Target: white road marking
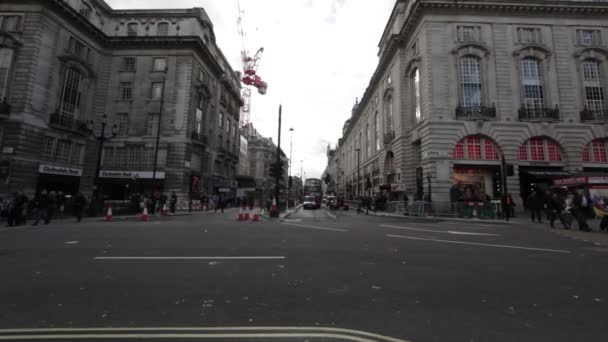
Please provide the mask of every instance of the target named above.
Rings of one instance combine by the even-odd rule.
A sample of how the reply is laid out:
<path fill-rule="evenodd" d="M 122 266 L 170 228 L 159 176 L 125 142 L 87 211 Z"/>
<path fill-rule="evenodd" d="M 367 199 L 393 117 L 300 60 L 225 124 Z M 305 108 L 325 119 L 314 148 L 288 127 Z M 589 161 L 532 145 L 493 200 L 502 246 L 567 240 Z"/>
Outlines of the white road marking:
<path fill-rule="evenodd" d="M 338 218 L 333 214 L 329 212 L 325 211 L 327 212 L 325 212 L 327 216 L 335 220 Z"/>
<path fill-rule="evenodd" d="M 567 250 L 562 250 L 548 249 L 528 247 L 507 245 L 477 243 L 462 241 L 445 240 L 424 238 L 414 237 L 410 236 L 394 235 L 387 235 L 385 236 L 396 238 L 416 240 L 429 241 L 446 243 L 459 244 L 472 245 L 481 246 L 502 248 L 527 250 L 548 252 L 561 253 L 572 253 Z"/>
<path fill-rule="evenodd" d="M 440 233 L 458 235 L 467 235 L 488 236 L 499 236 L 498 234 L 484 233 L 479 233 L 465 232 L 455 231 L 433 230 L 417 228 L 404 227 L 400 226 L 384 225 L 380 225 L 383 227 L 399 229 L 406 230 L 420 231 L 427 232 Z"/>
<path fill-rule="evenodd" d="M 207 339 L 211 338 L 216 339 L 251 339 L 255 338 L 259 339 L 278 338 L 298 339 L 315 338 L 333 340 L 343 340 L 359 342 L 375 342 L 375 340 L 338 334 L 324 333 L 167 333 L 149 334 L 141 333 L 133 334 L 125 333 L 121 334 L 114 333 L 110 334 L 74 334 L 54 335 L 50 334 L 44 335 L 22 335 L 0 336 L 0 340 L 45 340 L 56 339 L 60 340 L 89 339 Z"/>
<path fill-rule="evenodd" d="M 311 332 L 316 334 L 323 333 L 326 335 L 334 335 L 342 339 L 349 339 L 365 337 L 371 338 L 375 341 L 406 342 L 408 341 L 377 334 L 355 330 L 341 328 L 321 327 L 206 327 L 202 328 L 198 327 L 131 327 L 127 328 L 30 328 L 0 329 L 0 334 L 7 334 L 26 333 L 30 334 L 51 333 L 69 333 L 68 338 L 74 333 L 92 334 L 99 339 L 109 335 L 101 334 L 98 332 L 113 333 L 127 332 L 132 333 L 169 331 L 178 332 L 199 332 L 198 338 L 209 336 L 208 334 L 200 334 L 202 332 L 241 332 L 256 332 L 254 337 L 280 337 L 272 334 L 298 331 L 301 336 L 306 332 Z M 18 335 L 0 336 L 0 339 L 9 340 L 20 336 Z M 28 338 L 22 339 L 36 339 L 36 336 L 43 336 L 41 335 L 27 335 Z M 151 334 L 146 338 L 153 338 L 159 336 L 158 334 Z M 50 336 L 55 337 L 58 335 L 47 335 L 46 340 Z M 130 335 L 130 337 L 141 336 L 142 334 L 137 335 Z M 312 333 L 306 334 L 310 337 Z M 366 342 L 371 340 L 364 339 Z M 248 334 L 250 338 L 252 334 Z M 185 336 L 181 335 L 177 338 Z"/>
<path fill-rule="evenodd" d="M 78 241 L 69 241 L 65 242 L 65 244 L 77 244 L 80 242 Z"/>
<path fill-rule="evenodd" d="M 103 256 L 99 257 L 94 257 L 94 260 L 280 260 L 285 259 L 285 256 Z"/>
<path fill-rule="evenodd" d="M 323 230 L 334 231 L 344 232 L 348 232 L 348 230 L 333 228 L 322 227 L 306 225 L 283 222 L 283 224 L 300 227 L 307 228 Z"/>

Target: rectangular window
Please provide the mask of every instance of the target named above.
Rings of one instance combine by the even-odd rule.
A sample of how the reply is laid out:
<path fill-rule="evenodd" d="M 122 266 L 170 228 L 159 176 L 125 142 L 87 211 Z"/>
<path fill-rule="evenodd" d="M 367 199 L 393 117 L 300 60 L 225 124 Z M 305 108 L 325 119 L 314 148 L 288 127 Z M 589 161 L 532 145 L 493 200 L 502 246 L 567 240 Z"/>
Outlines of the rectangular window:
<path fill-rule="evenodd" d="M 119 96 L 121 100 L 132 100 L 132 82 L 120 82 L 119 91 Z"/>
<path fill-rule="evenodd" d="M 121 70 L 123 71 L 130 72 L 134 72 L 135 70 L 136 62 L 136 58 L 134 57 L 124 57 L 122 60 Z"/>
<path fill-rule="evenodd" d="M 155 148 L 151 146 L 149 147 L 145 147 L 143 148 L 142 161 L 142 167 L 146 168 L 147 169 L 152 169 L 154 165 L 154 160 Z M 160 154 L 160 149 L 159 151 L 159 156 Z"/>
<path fill-rule="evenodd" d="M 8 15 L 6 16 L 0 16 L 0 29 L 1 31 L 10 32 L 20 32 L 21 30 L 21 16 L 16 16 Z"/>
<path fill-rule="evenodd" d="M 127 149 L 127 158 L 126 162 L 127 168 L 132 169 L 139 168 L 141 165 L 141 161 L 143 156 L 142 153 L 143 152 L 140 146 L 129 146 Z"/>
<path fill-rule="evenodd" d="M 13 55 L 13 50 L 8 48 L 0 48 L 0 101 L 6 98 L 9 85 L 10 85 L 9 78 L 10 71 L 12 63 Z"/>
<path fill-rule="evenodd" d="M 480 138 L 475 136 L 476 137 L 468 137 L 467 140 L 467 147 L 468 159 L 473 160 L 478 160 L 482 158 L 481 153 L 481 145 Z"/>
<path fill-rule="evenodd" d="M 56 146 L 54 157 L 55 160 L 61 162 L 68 162 L 70 154 L 70 148 L 71 144 L 69 140 L 58 140 Z"/>
<path fill-rule="evenodd" d="M 138 24 L 136 23 L 129 23 L 127 26 L 127 35 L 130 36 L 137 36 L 138 34 Z"/>
<path fill-rule="evenodd" d="M 166 65 L 167 67 L 166 58 L 154 58 L 153 63 L 153 71 L 166 71 Z"/>
<path fill-rule="evenodd" d="M 147 123 L 146 128 L 146 135 L 151 136 L 156 136 L 158 131 L 159 125 L 159 113 L 148 113 Z"/>
<path fill-rule="evenodd" d="M 600 63 L 594 60 L 586 60 L 581 65 L 583 77 L 585 102 L 587 109 L 591 111 L 596 119 L 599 119 L 603 117 L 603 112 L 605 108 L 604 86 L 601 71 L 601 67 Z"/>
<path fill-rule="evenodd" d="M 519 43 L 542 43 L 542 36 L 541 29 L 539 28 L 524 27 L 520 27 L 518 28 L 517 29 L 517 38 Z"/>
<path fill-rule="evenodd" d="M 414 112 L 416 120 L 416 122 L 420 122 L 423 119 L 421 109 L 421 102 L 420 79 L 420 75 L 419 70 L 420 69 L 416 68 L 413 75 L 413 79 L 414 101 L 413 100 L 414 106 Z"/>
<path fill-rule="evenodd" d="M 78 111 L 80 104 L 80 99 L 81 95 L 80 91 L 81 73 L 76 69 L 72 68 L 68 68 L 65 73 L 65 77 L 64 82 L 62 89 L 62 97 L 61 101 L 60 114 L 69 116 L 73 117 L 78 115 Z"/>
<path fill-rule="evenodd" d="M 81 162 L 81 158 L 83 147 L 83 145 L 81 144 L 73 144 L 72 147 L 71 154 L 71 158 L 70 162 L 74 164 L 80 164 Z"/>
<path fill-rule="evenodd" d="M 530 146 L 531 160 L 536 161 L 543 161 L 545 160 L 543 139 L 530 139 Z"/>
<path fill-rule="evenodd" d="M 102 163 L 104 167 L 113 167 L 117 166 L 116 163 L 114 155 L 114 148 L 110 147 L 104 147 L 103 152 Z"/>
<path fill-rule="evenodd" d="M 162 98 L 163 92 L 163 83 L 161 82 L 153 82 L 152 85 L 152 93 L 151 95 L 152 99 L 159 100 Z"/>
<path fill-rule="evenodd" d="M 473 56 L 466 56 L 461 59 L 460 67 L 461 71 L 461 81 L 460 79 L 461 87 L 462 105 L 466 108 L 475 108 L 481 106 L 481 91 L 482 93 L 480 58 Z"/>
<path fill-rule="evenodd" d="M 457 28 L 458 40 L 461 41 L 481 41 L 481 27 L 479 26 L 458 26 Z"/>
<path fill-rule="evenodd" d="M 129 123 L 128 113 L 124 112 L 121 112 L 116 114 L 117 124 L 117 128 L 118 128 L 117 132 L 118 136 L 119 136 L 123 137 L 128 135 Z"/>
<path fill-rule="evenodd" d="M 218 126 L 221 128 L 223 127 L 223 113 L 221 112 L 219 112 Z"/>
<path fill-rule="evenodd" d="M 42 156 L 45 158 L 52 158 L 53 154 L 55 139 L 54 137 L 45 136 L 43 140 L 42 152 Z"/>
<path fill-rule="evenodd" d="M 117 167 L 123 167 L 126 165 L 127 155 L 127 151 L 126 147 L 117 147 L 114 152 L 115 157 L 114 160 L 114 165 Z"/>
<path fill-rule="evenodd" d="M 160 36 L 167 36 L 169 32 L 169 24 L 167 23 L 158 23 L 157 28 L 157 35 Z"/>
<path fill-rule="evenodd" d="M 203 122 L 202 115 L 202 110 L 198 108 L 196 109 L 195 118 L 195 131 L 199 134 L 203 133 L 202 132 L 202 120 Z"/>
<path fill-rule="evenodd" d="M 541 112 L 537 111 L 544 107 L 544 95 L 541 69 L 540 66 L 540 61 L 535 58 L 527 57 L 522 60 L 522 79 L 523 105 L 528 111 L 528 116 L 531 117 L 540 116 Z"/>
<path fill-rule="evenodd" d="M 86 61 L 88 60 L 89 54 L 90 49 L 83 43 L 77 39 L 73 37 L 69 37 L 68 47 L 68 51 Z"/>
<path fill-rule="evenodd" d="M 577 30 L 577 34 L 578 44 L 581 45 L 601 45 L 601 32 L 598 30 L 593 30 L 583 29 L 581 30 Z"/>
<path fill-rule="evenodd" d="M 230 129 L 231 131 L 231 126 L 230 119 L 226 119 L 226 124 L 225 128 L 227 133 L 229 137 L 231 132 Z"/>

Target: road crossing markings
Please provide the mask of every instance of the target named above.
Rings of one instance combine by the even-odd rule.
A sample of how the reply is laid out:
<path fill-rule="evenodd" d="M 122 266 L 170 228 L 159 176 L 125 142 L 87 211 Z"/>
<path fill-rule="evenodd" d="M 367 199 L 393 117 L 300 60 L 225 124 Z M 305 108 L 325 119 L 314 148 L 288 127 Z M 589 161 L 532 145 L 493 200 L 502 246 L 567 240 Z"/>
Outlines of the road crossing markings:
<path fill-rule="evenodd" d="M 459 244 L 479 246 L 500 248 L 515 249 L 527 250 L 536 251 L 558 253 L 563 253 L 568 254 L 572 252 L 565 250 L 548 249 L 540 248 L 528 247 L 520 246 L 504 245 L 494 244 L 478 243 L 462 241 L 447 240 L 424 238 L 414 237 L 410 236 L 396 235 L 390 235 L 390 234 L 386 237 L 415 240 L 428 241 L 444 243 Z"/>
<path fill-rule="evenodd" d="M 332 228 L 315 226 L 306 225 L 298 224 L 283 222 L 282 224 L 293 226 L 297 226 L 298 227 L 314 229 L 323 230 L 333 231 L 342 232 L 348 232 L 348 230 L 340 229 L 336 228 Z"/>
<path fill-rule="evenodd" d="M 462 235 L 483 236 L 499 236 L 498 234 L 484 233 L 463 232 L 459 231 L 453 231 L 435 230 L 416 228 L 404 227 L 400 226 L 384 225 L 380 225 L 383 227 L 399 229 L 406 230 L 420 231 L 427 232 L 439 233 L 457 235 Z"/>
<path fill-rule="evenodd" d="M 66 241 L 65 244 L 77 244 L 80 242 L 76 241 Z"/>
<path fill-rule="evenodd" d="M 103 256 L 99 257 L 94 257 L 94 260 L 282 260 L 287 258 L 284 256 Z"/>

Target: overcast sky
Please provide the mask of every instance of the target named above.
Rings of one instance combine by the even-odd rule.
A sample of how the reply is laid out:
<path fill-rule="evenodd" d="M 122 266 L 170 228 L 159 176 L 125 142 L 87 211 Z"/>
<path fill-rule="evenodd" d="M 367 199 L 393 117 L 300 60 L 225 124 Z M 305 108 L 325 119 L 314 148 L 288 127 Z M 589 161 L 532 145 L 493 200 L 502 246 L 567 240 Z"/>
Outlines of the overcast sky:
<path fill-rule="evenodd" d="M 361 97 L 377 65 L 377 44 L 396 0 L 240 0 L 247 40 L 247 47 L 253 55 L 261 45 L 266 49 L 257 73 L 269 84 L 266 96 L 253 91 L 251 119 L 258 132 L 276 142 L 278 107 L 279 103 L 283 103 L 282 148 L 289 155 L 289 128 L 293 126 L 293 175 L 299 175 L 301 159 L 306 177 L 320 177 L 326 165 L 326 149 L 329 142 L 333 147 L 340 136 L 344 121 L 349 117 L 356 97 Z M 242 43 L 237 30 L 237 0 L 105 0 L 114 8 L 180 8 L 203 7 L 211 18 L 218 44 L 234 70 L 242 70 L 240 55 Z"/>

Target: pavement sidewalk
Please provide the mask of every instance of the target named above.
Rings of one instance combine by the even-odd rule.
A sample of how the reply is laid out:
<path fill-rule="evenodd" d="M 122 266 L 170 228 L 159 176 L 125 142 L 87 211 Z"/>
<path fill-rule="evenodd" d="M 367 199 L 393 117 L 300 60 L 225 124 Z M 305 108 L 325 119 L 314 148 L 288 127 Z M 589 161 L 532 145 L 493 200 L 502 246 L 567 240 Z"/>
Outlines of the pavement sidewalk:
<path fill-rule="evenodd" d="M 444 216 L 439 217 L 435 216 L 411 216 L 405 215 L 401 213 L 377 212 L 369 211 L 369 215 L 375 216 L 400 218 L 407 219 L 421 220 L 444 221 L 448 221 L 463 222 L 472 223 L 470 222 L 478 223 L 493 224 L 491 223 L 500 224 L 521 224 L 521 219 L 514 218 L 507 221 L 500 219 L 490 219 L 468 218 L 463 218 Z M 357 215 L 356 208 L 345 211 L 340 211 L 351 215 Z"/>

